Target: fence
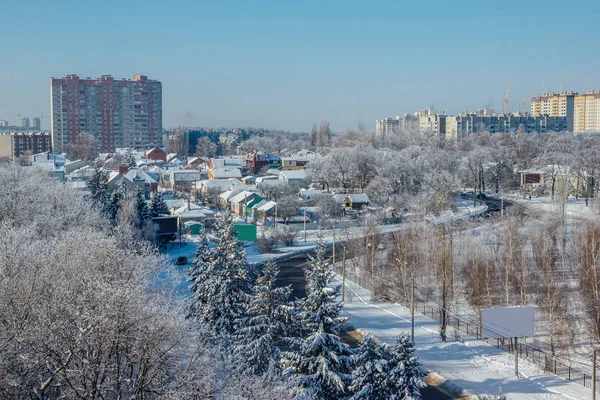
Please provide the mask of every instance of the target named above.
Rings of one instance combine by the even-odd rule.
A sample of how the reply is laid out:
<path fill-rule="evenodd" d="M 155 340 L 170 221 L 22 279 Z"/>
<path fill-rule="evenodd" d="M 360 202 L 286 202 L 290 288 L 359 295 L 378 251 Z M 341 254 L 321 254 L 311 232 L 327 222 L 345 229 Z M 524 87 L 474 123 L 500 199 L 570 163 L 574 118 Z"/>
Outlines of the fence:
<path fill-rule="evenodd" d="M 533 363 L 538 366 L 544 371 L 558 376 L 579 384 L 587 388 L 592 388 L 592 377 L 591 366 L 587 371 L 580 367 L 574 367 L 560 359 L 549 354 L 540 348 L 527 343 L 518 343 L 518 357 Z M 453 330 L 472 336 L 474 338 L 480 338 L 480 326 L 479 321 L 475 320 L 462 319 L 452 315 L 448 310 L 447 327 L 447 337 L 449 338 L 457 334 Z M 433 319 L 440 323 L 441 319 L 440 307 L 435 307 L 430 304 L 416 302 L 415 305 L 415 311 Z M 370 288 L 369 280 L 363 274 L 357 273 L 347 263 L 345 278 L 363 287 Z M 481 339 L 494 347 L 512 354 L 516 353 L 511 339 L 504 340 L 488 338 Z M 342 275 L 342 265 L 336 264 L 334 268 L 339 275 Z M 596 391 L 600 393 L 600 380 L 597 376 L 596 381 Z M 346 303 L 352 299 L 346 298 Z"/>

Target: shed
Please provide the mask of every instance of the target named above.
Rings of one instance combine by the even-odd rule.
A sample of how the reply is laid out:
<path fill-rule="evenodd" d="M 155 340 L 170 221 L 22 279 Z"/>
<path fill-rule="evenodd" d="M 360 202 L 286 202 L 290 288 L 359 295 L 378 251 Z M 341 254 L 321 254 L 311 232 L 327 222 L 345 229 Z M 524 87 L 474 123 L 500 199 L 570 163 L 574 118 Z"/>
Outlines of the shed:
<path fill-rule="evenodd" d="M 190 231 L 192 235 L 196 235 L 200 234 L 203 228 L 203 224 L 200 223 L 195 221 L 188 221 L 184 223 L 185 229 L 186 231 Z"/>

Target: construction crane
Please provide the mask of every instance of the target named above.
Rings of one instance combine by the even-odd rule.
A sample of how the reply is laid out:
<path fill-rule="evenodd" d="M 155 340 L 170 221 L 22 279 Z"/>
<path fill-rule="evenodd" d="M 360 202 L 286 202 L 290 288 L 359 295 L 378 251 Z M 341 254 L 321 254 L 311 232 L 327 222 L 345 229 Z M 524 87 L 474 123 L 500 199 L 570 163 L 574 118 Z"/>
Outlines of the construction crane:
<path fill-rule="evenodd" d="M 510 88 L 510 84 L 509 84 L 503 98 L 503 114 L 507 114 L 508 96 Z"/>

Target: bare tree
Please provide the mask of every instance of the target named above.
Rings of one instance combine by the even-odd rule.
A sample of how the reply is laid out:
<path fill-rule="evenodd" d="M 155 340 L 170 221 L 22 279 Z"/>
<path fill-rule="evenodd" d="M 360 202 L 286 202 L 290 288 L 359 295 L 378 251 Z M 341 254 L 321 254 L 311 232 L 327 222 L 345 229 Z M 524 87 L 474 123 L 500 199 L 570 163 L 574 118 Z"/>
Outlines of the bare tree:
<path fill-rule="evenodd" d="M 81 160 L 88 161 L 93 161 L 98 155 L 95 137 L 91 134 L 83 133 L 78 135 L 72 143 L 67 144 L 66 149 L 67 153 Z"/>

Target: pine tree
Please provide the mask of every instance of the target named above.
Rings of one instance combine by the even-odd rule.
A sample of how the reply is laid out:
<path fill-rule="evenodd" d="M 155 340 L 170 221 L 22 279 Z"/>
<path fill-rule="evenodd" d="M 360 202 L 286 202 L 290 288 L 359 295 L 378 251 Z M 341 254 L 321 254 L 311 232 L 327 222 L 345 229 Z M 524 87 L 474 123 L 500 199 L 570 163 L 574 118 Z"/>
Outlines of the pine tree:
<path fill-rule="evenodd" d="M 107 180 L 101 161 L 94 162 L 94 170 L 90 178 L 87 183 L 88 188 L 90 189 L 91 195 L 92 200 L 97 204 L 103 205 L 106 200 L 107 196 Z"/>
<path fill-rule="evenodd" d="M 394 347 L 391 360 L 389 362 L 390 370 L 388 375 L 386 391 L 390 400 L 417 400 L 421 399 L 420 389 L 426 386 L 421 378 L 426 374 L 419 368 L 420 366 L 414 354 L 414 346 L 410 339 L 407 335 L 400 335 L 397 339 L 396 345 Z"/>
<path fill-rule="evenodd" d="M 308 290 L 306 298 L 300 301 L 300 310 L 298 316 L 302 324 L 306 329 L 307 336 L 299 340 L 299 348 L 297 352 L 285 352 L 283 359 L 283 365 L 287 368 L 286 373 L 296 379 L 298 396 L 302 397 L 331 398 L 341 398 L 348 394 L 348 386 L 351 382 L 351 351 L 348 346 L 341 342 L 338 335 L 345 326 L 346 318 L 339 317 L 342 307 L 341 303 L 335 301 L 341 287 L 333 288 L 329 286 L 334 277 L 334 273 L 329 266 L 325 256 L 325 242 L 320 238 L 315 256 L 309 257 L 309 266 L 305 270 Z"/>
<path fill-rule="evenodd" d="M 352 374 L 352 383 L 349 389 L 355 393 L 351 400 L 386 400 L 390 397 L 385 389 L 388 369 L 388 363 L 383 357 L 382 351 L 378 348 L 372 336 L 368 333 L 361 340 L 358 348 L 354 352 L 352 359 L 355 368 Z"/>
<path fill-rule="evenodd" d="M 136 227 L 141 230 L 143 229 L 148 221 L 151 217 L 151 213 L 147 203 L 141 190 L 138 188 L 136 195 L 136 202 L 135 206 L 136 214 Z"/>
<path fill-rule="evenodd" d="M 218 217 L 215 224 L 216 230 L 215 248 L 211 250 L 211 256 L 204 273 L 206 278 L 201 287 L 196 288 L 199 292 L 198 299 L 205 299 L 200 310 L 195 316 L 205 324 L 213 340 L 218 340 L 225 351 L 229 351 L 240 319 L 244 317 L 249 294 L 252 275 L 246 263 L 245 252 L 233 229 L 234 221 L 229 212 Z"/>
<path fill-rule="evenodd" d="M 114 190 L 109 199 L 109 200 L 105 205 L 104 212 L 111 222 L 116 223 L 117 216 L 121 205 L 121 201 L 125 198 L 126 194 L 125 186 L 122 183 L 118 188 Z"/>
<path fill-rule="evenodd" d="M 234 354 L 240 368 L 243 372 L 257 375 L 270 374 L 276 370 L 279 364 L 280 354 L 279 345 L 293 335 L 295 330 L 293 323 L 292 313 L 295 305 L 289 301 L 292 287 L 275 287 L 275 281 L 279 273 L 279 267 L 270 259 L 263 267 L 262 272 L 253 286 L 249 305 L 246 311 L 247 316 L 240 320 L 237 342 L 235 346 Z"/>
<path fill-rule="evenodd" d="M 150 208 L 151 217 L 157 217 L 161 215 L 168 215 L 169 213 L 168 207 L 162 196 L 162 194 L 156 191 L 152 197 L 151 201 Z"/>

